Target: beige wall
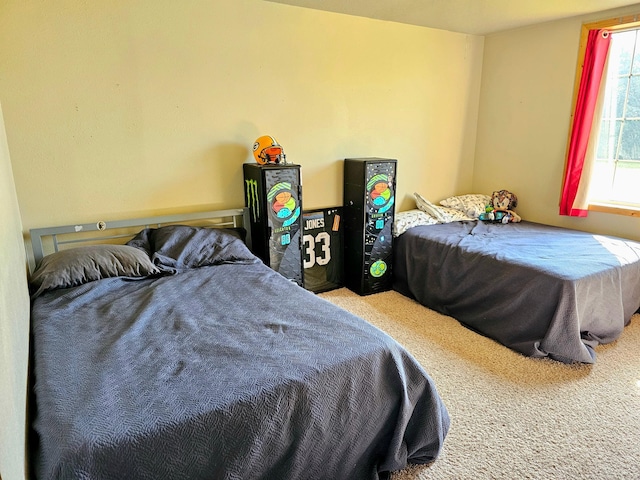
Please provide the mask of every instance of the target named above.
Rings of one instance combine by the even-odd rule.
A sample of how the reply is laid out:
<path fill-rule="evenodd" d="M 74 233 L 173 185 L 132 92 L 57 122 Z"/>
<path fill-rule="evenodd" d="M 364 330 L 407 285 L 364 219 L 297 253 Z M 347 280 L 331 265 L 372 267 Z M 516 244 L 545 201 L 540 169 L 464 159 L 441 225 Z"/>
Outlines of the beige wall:
<path fill-rule="evenodd" d="M 29 325 L 29 307 L 25 263 L 25 254 L 20 217 L 1 106 L 0 107 L 0 217 L 2 224 L 0 231 L 0 471 L 0 477 L 6 480 L 25 479 L 25 463 L 26 401 Z"/>
<path fill-rule="evenodd" d="M 606 234 L 612 234 L 640 240 L 640 219 L 618 215 L 590 212 L 587 218 L 570 218 L 558 214 L 571 110 L 580 34 L 582 23 L 611 18 L 626 13 L 640 13 L 639 6 L 622 9 L 490 35 L 485 38 L 481 93 L 473 183 L 474 189 L 481 192 L 490 192 L 504 187 L 516 193 L 519 199 L 518 211 L 524 219 Z"/>
<path fill-rule="evenodd" d="M 483 38 L 300 8 L 257 0 L 208 0 L 181 2 L 149 0 L 88 2 L 77 0 L 38 2 L 34 0 L 5 0 L 0 28 L 0 57 L 7 68 L 0 82 L 24 228 L 185 210 L 243 205 L 242 162 L 253 161 L 250 149 L 258 135 L 273 134 L 285 148 L 289 162 L 302 164 L 304 209 L 342 204 L 342 159 L 348 157 L 387 156 L 398 159 L 398 209 L 414 208 L 411 194 L 416 190 L 439 198 L 471 187 Z"/>
<path fill-rule="evenodd" d="M 257 136 L 271 133 L 284 145 L 289 161 L 302 165 L 304 208 L 342 205 L 342 160 L 347 157 L 388 156 L 398 159 L 398 209 L 414 208 L 411 194 L 417 190 L 434 199 L 471 189 L 483 43 L 483 38 L 304 9 L 257 0 L 191 0 L 184 2 L 149 0 L 88 2 L 81 0 L 3 0 L 0 10 L 0 93 L 12 163 L 2 150 L 0 194 L 9 198 L 0 207 L 11 228 L 2 228 L 2 254 L 10 257 L 1 270 L 2 351 L 0 407 L 11 415 L 1 415 L 0 473 L 5 480 L 23 479 L 25 403 L 29 310 L 20 231 L 35 227 L 201 209 L 243 206 L 242 162 L 253 161 L 250 149 Z"/>

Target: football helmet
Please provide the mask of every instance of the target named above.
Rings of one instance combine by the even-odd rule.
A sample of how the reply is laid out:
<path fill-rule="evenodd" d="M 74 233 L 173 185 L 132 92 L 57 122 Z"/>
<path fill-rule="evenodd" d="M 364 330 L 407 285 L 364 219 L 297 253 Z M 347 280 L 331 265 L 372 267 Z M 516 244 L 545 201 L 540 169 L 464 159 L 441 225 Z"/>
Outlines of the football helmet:
<path fill-rule="evenodd" d="M 253 149 L 253 154 L 257 163 L 264 165 L 268 163 L 281 164 L 286 164 L 286 156 L 283 148 L 274 137 L 266 135 L 265 136 L 261 136 L 254 142 Z"/>

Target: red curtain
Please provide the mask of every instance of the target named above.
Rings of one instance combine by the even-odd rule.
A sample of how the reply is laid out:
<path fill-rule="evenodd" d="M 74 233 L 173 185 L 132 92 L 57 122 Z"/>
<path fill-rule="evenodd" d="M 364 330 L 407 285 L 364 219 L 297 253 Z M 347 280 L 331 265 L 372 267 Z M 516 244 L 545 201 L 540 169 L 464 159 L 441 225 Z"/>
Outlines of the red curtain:
<path fill-rule="evenodd" d="M 560 214 L 565 215 L 583 217 L 587 216 L 588 210 L 574 207 L 574 203 L 580 183 L 591 131 L 599 91 L 611 38 L 608 31 L 602 30 L 591 30 L 589 33 L 581 78 L 574 115 L 574 121 L 570 139 L 560 206 Z"/>

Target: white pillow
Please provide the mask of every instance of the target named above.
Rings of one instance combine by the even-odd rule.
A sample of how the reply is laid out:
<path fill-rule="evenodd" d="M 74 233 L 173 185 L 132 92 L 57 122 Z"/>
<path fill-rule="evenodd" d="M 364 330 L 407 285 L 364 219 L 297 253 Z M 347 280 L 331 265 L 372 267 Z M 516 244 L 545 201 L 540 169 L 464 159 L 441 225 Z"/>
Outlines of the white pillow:
<path fill-rule="evenodd" d="M 435 218 L 421 210 L 417 209 L 396 213 L 394 219 L 394 236 L 396 237 L 400 235 L 410 228 L 421 225 L 431 225 L 439 223 Z"/>
<path fill-rule="evenodd" d="M 481 194 L 466 194 L 464 195 L 452 196 L 445 199 L 440 202 L 440 205 L 458 210 L 464 213 L 468 216 L 477 219 L 481 213 L 485 212 L 485 207 L 491 203 L 491 198 L 489 195 Z"/>
<path fill-rule="evenodd" d="M 440 223 L 449 223 L 455 221 L 477 220 L 477 218 L 470 217 L 463 212 L 453 208 L 436 205 L 427 200 L 418 193 L 414 193 L 414 197 L 418 208 L 419 209 L 435 218 Z"/>
<path fill-rule="evenodd" d="M 440 222 L 442 218 L 441 214 L 437 206 L 433 204 L 427 200 L 422 196 L 415 191 L 414 196 L 416 203 L 417 208 L 424 212 L 430 215 Z"/>

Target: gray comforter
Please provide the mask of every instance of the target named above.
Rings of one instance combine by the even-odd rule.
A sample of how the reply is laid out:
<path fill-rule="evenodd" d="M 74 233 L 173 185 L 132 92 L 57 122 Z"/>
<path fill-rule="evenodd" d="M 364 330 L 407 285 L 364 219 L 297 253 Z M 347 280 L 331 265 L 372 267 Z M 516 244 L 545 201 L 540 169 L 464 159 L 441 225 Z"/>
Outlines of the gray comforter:
<path fill-rule="evenodd" d="M 527 356 L 547 357 L 567 363 L 576 362 L 593 363 L 595 359 L 594 346 L 616 340 L 640 306 L 640 243 L 619 238 L 597 235 L 528 222 L 501 224 L 478 222 L 454 222 L 448 224 L 413 227 L 396 239 L 394 257 L 394 288 L 434 310 L 452 316 L 465 325 Z"/>
<path fill-rule="evenodd" d="M 258 261 L 248 260 L 194 268 L 173 268 L 172 274 L 141 278 L 107 278 L 71 288 L 49 291 L 35 298 L 32 311 L 35 358 L 35 390 L 37 405 L 34 428 L 39 440 L 36 462 L 39 479 L 376 479 L 409 463 L 431 463 L 440 451 L 449 426 L 449 415 L 428 374 L 396 341 L 363 320 L 298 287 Z"/>

